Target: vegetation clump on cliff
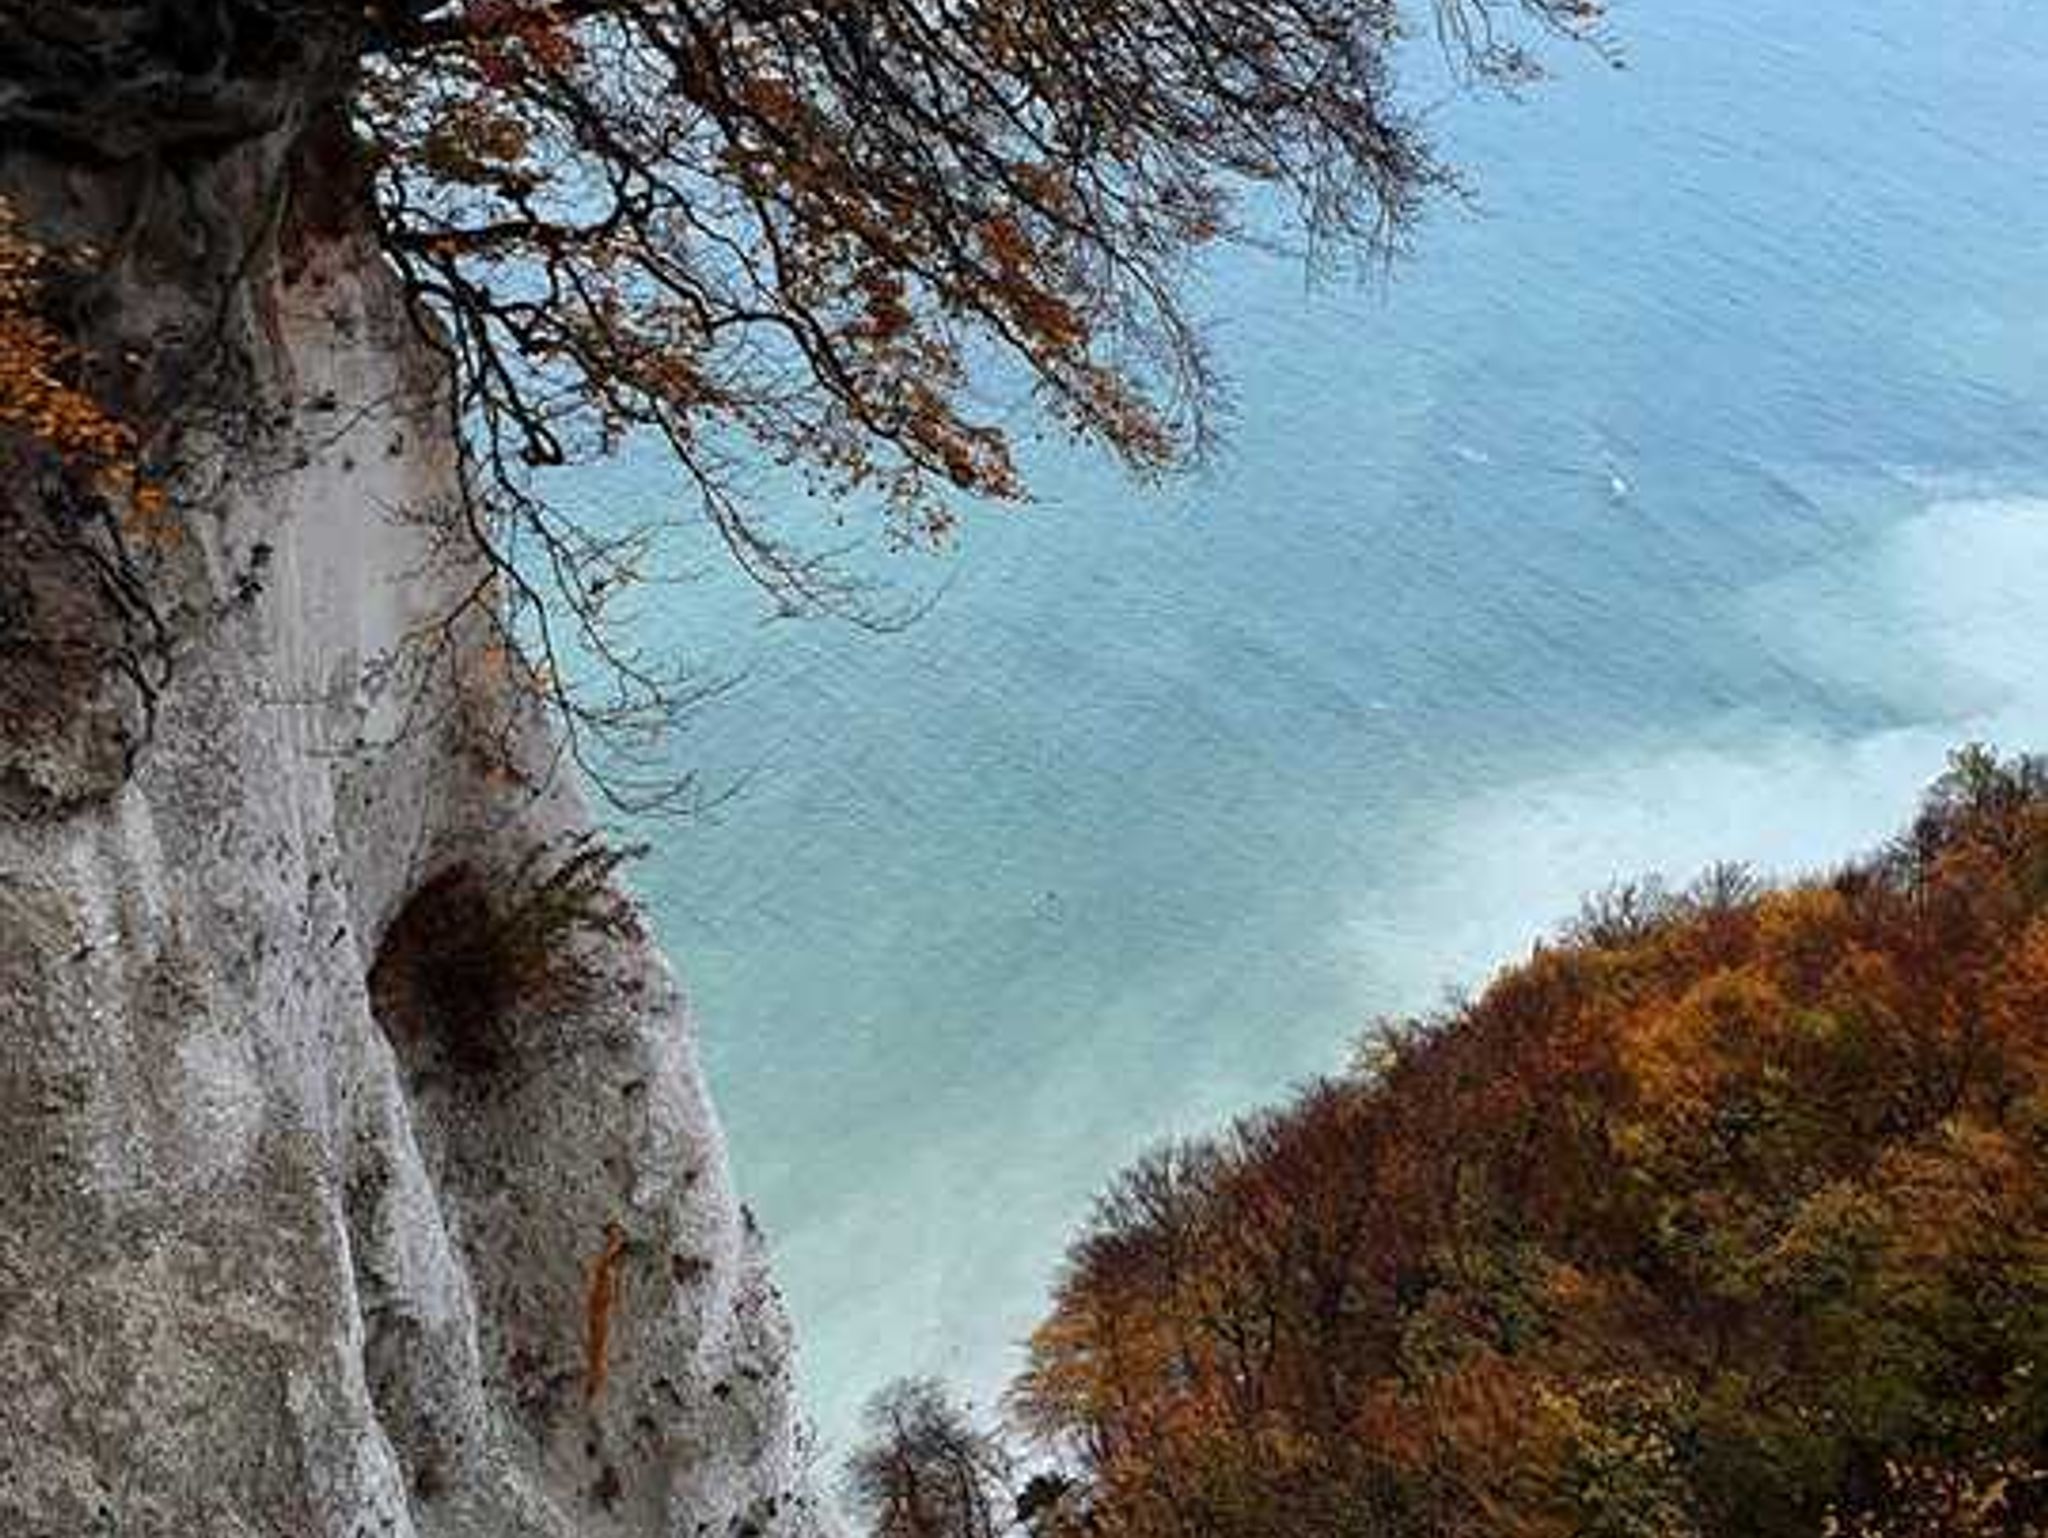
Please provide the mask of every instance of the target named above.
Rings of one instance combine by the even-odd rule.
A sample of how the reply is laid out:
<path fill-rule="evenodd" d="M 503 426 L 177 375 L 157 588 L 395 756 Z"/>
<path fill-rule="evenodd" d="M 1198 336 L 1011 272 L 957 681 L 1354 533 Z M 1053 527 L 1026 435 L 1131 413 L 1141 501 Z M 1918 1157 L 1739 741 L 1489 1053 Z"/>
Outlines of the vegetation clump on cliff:
<path fill-rule="evenodd" d="M 508 872 L 491 879 L 469 863 L 454 863 L 422 883 L 389 926 L 369 976 L 369 990 L 380 1019 L 406 1039 L 430 1039 L 453 1069 L 475 1072 L 497 1068 L 515 1052 L 518 1019 L 584 1000 L 596 980 L 584 951 L 594 939 L 633 940 L 639 936 L 638 916 L 612 883 L 620 866 L 644 851 L 638 846 L 612 847 L 590 837 L 577 837 L 561 850 L 537 844 Z"/>
<path fill-rule="evenodd" d="M 1057 1453 L 1062 1473 L 1027 1502 L 1033 1532 L 1145 1538 L 1497 1535 L 1507 1538 L 1951 1538 L 2048 1532 L 2048 886 L 2048 763 L 1961 752 L 1905 837 L 1836 876 L 1770 892 L 1725 868 L 1678 896 L 1637 888 L 1596 901 L 1572 930 L 1456 1009 L 1375 1032 L 1352 1070 L 1213 1140 L 1163 1149 L 1118 1179 L 1075 1244 L 1011 1405 L 1020 1428 Z"/>

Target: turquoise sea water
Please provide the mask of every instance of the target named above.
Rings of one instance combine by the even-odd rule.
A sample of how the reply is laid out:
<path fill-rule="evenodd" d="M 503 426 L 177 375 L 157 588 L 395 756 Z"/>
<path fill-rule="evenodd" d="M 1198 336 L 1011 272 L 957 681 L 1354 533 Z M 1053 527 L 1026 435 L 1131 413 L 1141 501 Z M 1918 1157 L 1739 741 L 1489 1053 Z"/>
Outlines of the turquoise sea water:
<path fill-rule="evenodd" d="M 1478 213 L 1441 212 L 1390 284 L 1314 293 L 1286 263 L 1242 256 L 1218 265 L 1203 291 L 1238 404 L 1228 455 L 1197 481 L 1140 494 L 1097 462 L 1040 452 L 1041 506 L 973 521 L 955 557 L 899 564 L 906 592 L 944 589 L 932 613 L 903 635 L 743 622 L 759 605 L 714 577 L 646 619 L 649 637 L 744 672 L 746 684 L 677 746 L 680 760 L 748 784 L 709 818 L 664 829 L 639 877 L 694 996 L 741 1183 L 770 1233 L 800 1331 L 806 1391 L 828 1441 L 842 1444 L 860 1398 L 896 1373 L 942 1371 L 985 1399 L 1001 1384 L 1092 1191 L 1162 1134 L 1202 1130 L 1340 1062 L 1363 1024 L 1477 982 L 1612 876 L 1741 857 L 1778 872 L 1834 862 L 1896 828 L 1949 745 L 1970 737 L 2048 748 L 2048 11 L 2033 0 L 1641 0 L 1616 12 L 1631 68 L 1574 57 L 1523 103 L 1447 103 L 1441 132 L 1480 190 Z M 614 501 L 653 493 L 643 465 L 607 484 Z"/>

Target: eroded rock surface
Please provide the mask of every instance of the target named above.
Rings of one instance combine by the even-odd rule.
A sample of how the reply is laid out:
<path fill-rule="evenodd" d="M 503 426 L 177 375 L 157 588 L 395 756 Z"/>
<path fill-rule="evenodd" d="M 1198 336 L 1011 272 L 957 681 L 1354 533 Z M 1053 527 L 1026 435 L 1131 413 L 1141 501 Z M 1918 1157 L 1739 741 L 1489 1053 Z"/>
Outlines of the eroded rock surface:
<path fill-rule="evenodd" d="M 232 17 L 264 6 L 107 5 L 0 9 L 0 187 L 48 238 L 100 253 L 83 323 L 133 354 L 128 399 L 198 402 L 169 471 L 179 534 L 126 552 L 145 607 L 94 586 L 96 563 L 134 530 L 97 527 L 32 455 L 0 464 L 0 1532 L 12 1537 L 575 1538 L 809 1533 L 785 1324 L 755 1237 L 734 1195 L 683 1002 L 661 956 L 630 927 L 575 939 L 577 984 L 512 1001 L 488 1062 L 466 1057 L 369 984 L 394 919 L 453 866 L 487 887 L 588 826 L 545 731 L 508 704 L 506 671 L 474 626 L 456 623 L 430 666 L 388 669 L 404 638 L 444 622 L 481 575 L 445 518 L 454 489 L 439 375 L 370 244 L 273 203 L 318 107 L 303 94 L 310 40 L 250 31 L 185 38 L 186 56 L 145 80 L 120 60 L 163 54 L 145 30 L 173 11 Z M 78 95 L 112 59 L 126 72 L 101 137 L 80 148 Z M 195 347 L 216 326 L 232 346 Z"/>

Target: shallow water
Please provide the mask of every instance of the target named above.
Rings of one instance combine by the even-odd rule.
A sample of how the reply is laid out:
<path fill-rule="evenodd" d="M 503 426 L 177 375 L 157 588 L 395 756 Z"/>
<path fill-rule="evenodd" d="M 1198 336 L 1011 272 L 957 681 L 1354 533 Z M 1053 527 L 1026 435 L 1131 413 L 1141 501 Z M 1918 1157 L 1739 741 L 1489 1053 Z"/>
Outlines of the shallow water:
<path fill-rule="evenodd" d="M 1247 257 L 1223 264 L 1204 289 L 1239 405 L 1227 460 L 1192 483 L 1140 494 L 1096 462 L 1040 451 L 1041 506 L 972 522 L 957 557 L 901 562 L 896 580 L 944 596 L 904 635 L 734 623 L 753 600 L 712 580 L 645 621 L 650 638 L 746 671 L 746 686 L 679 745 L 684 761 L 749 783 L 711 818 L 664 830 L 639 877 L 695 997 L 742 1184 L 771 1234 L 800 1329 L 809 1399 L 828 1438 L 842 1440 L 861 1396 L 899 1372 L 942 1371 L 986 1398 L 1003 1380 L 1091 1193 L 1150 1141 L 1210 1126 L 1340 1062 L 1365 1022 L 1474 984 L 1613 876 L 1741 858 L 1778 872 L 1829 864 L 1885 836 L 1957 741 L 2048 746 L 2048 14 L 2031 0 L 1659 1 L 1618 12 L 1630 69 L 1575 58 L 1523 104 L 1451 104 L 1443 136 L 1479 181 L 1483 212 L 1440 215 L 1390 285 L 1312 294 L 1289 266 Z M 644 464 L 607 479 L 603 494 L 626 509 L 655 488 Z"/>

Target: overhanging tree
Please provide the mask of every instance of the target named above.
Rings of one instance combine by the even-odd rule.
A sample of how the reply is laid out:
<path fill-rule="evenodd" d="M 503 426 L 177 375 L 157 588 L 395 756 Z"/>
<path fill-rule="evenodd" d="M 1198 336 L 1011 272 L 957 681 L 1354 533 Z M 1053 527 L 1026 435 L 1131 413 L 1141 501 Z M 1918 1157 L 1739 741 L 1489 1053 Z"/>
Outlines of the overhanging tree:
<path fill-rule="evenodd" d="M 1211 440 L 1217 381 L 1183 294 L 1190 261 L 1207 248 L 1251 238 L 1286 240 L 1321 268 L 1396 251 L 1430 196 L 1455 184 L 1398 91 L 1392 64 L 1411 33 L 1469 80 L 1512 87 L 1535 73 L 1523 42 L 1543 32 L 1598 39 L 1598 0 L 369 0 L 129 0 L 118 32 L 78 57 L 160 44 L 168 63 L 102 112 L 111 122 L 174 91 L 223 113 L 241 98 L 222 84 L 311 50 L 341 60 L 311 198 L 363 213 L 452 369 L 451 427 L 467 446 L 460 527 L 499 573 L 473 603 L 507 638 L 541 653 L 532 676 L 564 716 L 572 748 L 593 728 L 635 730 L 665 721 L 690 692 L 623 644 L 608 607 L 644 571 L 648 530 L 596 526 L 564 509 L 546 472 L 653 439 L 676 467 L 675 515 L 703 519 L 743 569 L 788 609 L 874 617 L 862 592 L 748 492 L 766 466 L 827 496 L 876 505 L 901 543 L 944 542 L 964 502 L 1024 496 L 1008 425 L 1019 399 L 1147 477 L 1196 460 Z M 77 49 L 30 4 L 0 4 L 26 57 Z M 7 107 L 42 124 L 45 103 L 31 95 Z M 89 120 L 91 91 L 77 101 L 59 109 Z"/>
<path fill-rule="evenodd" d="M 679 472 L 677 510 L 704 517 L 742 568 L 788 608 L 866 616 L 861 595 L 746 495 L 750 472 L 772 463 L 831 495 L 866 494 L 905 544 L 943 542 L 964 499 L 1024 496 L 1003 407 L 1020 386 L 1044 413 L 1147 477 L 1196 459 L 1210 440 L 1216 379 L 1182 295 L 1190 256 L 1252 233 L 1245 209 L 1281 207 L 1310 259 L 1323 265 L 1396 250 L 1426 199 L 1453 182 L 1398 96 L 1389 62 L 1409 30 L 1429 27 L 1467 78 L 1513 86 L 1535 73 L 1519 37 L 1535 29 L 1594 38 L 1600 10 L 1589 0 L 861 0 L 478 0 L 409 4 L 374 5 L 355 119 L 373 180 L 378 236 L 451 350 L 482 516 L 474 529 L 509 575 L 515 615 L 553 651 L 555 633 L 610 663 L 601 724 L 638 725 L 667 715 L 677 691 L 616 644 L 606 602 L 632 582 L 644 542 L 564 516 L 534 472 L 608 454 L 636 434 L 657 438 Z M 573 727 L 599 719 L 553 672 L 548 686 Z"/>

